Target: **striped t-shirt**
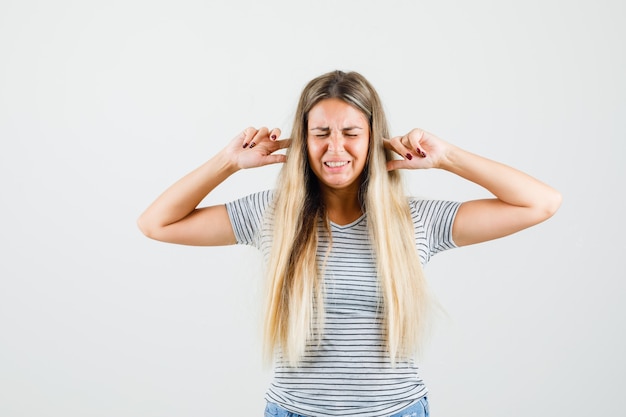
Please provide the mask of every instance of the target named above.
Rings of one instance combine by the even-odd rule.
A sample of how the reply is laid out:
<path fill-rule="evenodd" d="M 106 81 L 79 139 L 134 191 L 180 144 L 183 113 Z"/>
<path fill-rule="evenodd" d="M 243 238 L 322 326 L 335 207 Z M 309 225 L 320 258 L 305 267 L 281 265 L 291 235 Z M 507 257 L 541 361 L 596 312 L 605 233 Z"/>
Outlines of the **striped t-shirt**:
<path fill-rule="evenodd" d="M 367 214 L 347 225 L 330 224 L 332 236 L 332 248 L 327 252 L 329 240 L 320 232 L 317 262 L 321 265 L 328 252 L 324 268 L 325 308 L 325 322 L 321 344 L 314 341 L 307 346 L 306 352 L 298 367 L 291 367 L 278 353 L 274 369 L 274 378 L 266 394 L 266 400 L 275 403 L 292 412 L 307 416 L 332 417 L 341 416 L 378 417 L 388 416 L 409 406 L 428 393 L 413 360 L 398 360 L 393 368 L 386 352 L 381 311 L 382 297 L 377 285 L 376 263 L 367 228 Z M 441 251 L 456 247 L 452 239 L 452 224 L 460 203 L 444 201 L 409 199 L 408 203 L 413 221 L 416 244 L 422 265 L 426 264 L 431 256 Z M 229 203 L 226 206 L 238 244 L 252 245 L 261 250 L 266 259 L 270 251 L 272 217 L 267 223 L 263 217 L 273 197 L 273 191 L 262 191 Z"/>

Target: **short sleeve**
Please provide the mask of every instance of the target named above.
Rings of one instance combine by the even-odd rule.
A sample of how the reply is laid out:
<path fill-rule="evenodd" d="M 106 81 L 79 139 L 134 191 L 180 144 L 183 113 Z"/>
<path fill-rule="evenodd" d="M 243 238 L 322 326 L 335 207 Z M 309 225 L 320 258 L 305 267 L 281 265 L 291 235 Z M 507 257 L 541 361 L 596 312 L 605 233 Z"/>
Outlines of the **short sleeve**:
<path fill-rule="evenodd" d="M 273 198 L 274 193 L 270 190 L 258 192 L 225 204 L 238 245 L 239 244 L 251 245 L 256 247 L 260 247 L 260 236 L 263 226 L 265 213 Z"/>
<path fill-rule="evenodd" d="M 416 244 L 422 265 L 425 265 L 433 255 L 445 250 L 457 247 L 452 238 L 452 228 L 456 214 L 461 203 L 451 201 L 410 199 L 409 204 L 415 232 Z"/>

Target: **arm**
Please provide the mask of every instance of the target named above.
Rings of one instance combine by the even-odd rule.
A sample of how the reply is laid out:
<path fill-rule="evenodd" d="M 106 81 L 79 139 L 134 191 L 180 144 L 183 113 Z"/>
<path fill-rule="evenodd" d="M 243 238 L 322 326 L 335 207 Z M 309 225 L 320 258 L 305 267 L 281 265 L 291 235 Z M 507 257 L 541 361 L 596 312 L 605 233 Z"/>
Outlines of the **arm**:
<path fill-rule="evenodd" d="M 138 219 L 137 224 L 141 231 L 150 238 L 171 243 L 212 246 L 235 244 L 235 236 L 224 204 L 201 208 L 197 207 L 206 196 L 229 176 L 242 169 L 262 166 L 273 163 L 285 162 L 285 155 L 273 153 L 290 145 L 290 140 L 276 140 L 280 133 L 278 129 L 270 131 L 266 128 L 257 129 L 247 128 L 230 142 L 228 146 L 202 165 L 179 180 L 170 187 L 153 202 Z"/>
<path fill-rule="evenodd" d="M 492 193 L 496 198 L 464 202 L 460 207 L 453 225 L 453 239 L 458 246 L 473 244 L 505 236 L 537 224 L 551 217 L 561 204 L 561 195 L 556 190 L 526 174 L 508 166 L 471 153 L 445 142 L 433 135 L 420 129 L 414 129 L 409 134 L 386 141 L 385 146 L 403 156 L 402 160 L 388 161 L 388 169 L 411 168 L 439 168 L 449 171 L 483 187 Z"/>

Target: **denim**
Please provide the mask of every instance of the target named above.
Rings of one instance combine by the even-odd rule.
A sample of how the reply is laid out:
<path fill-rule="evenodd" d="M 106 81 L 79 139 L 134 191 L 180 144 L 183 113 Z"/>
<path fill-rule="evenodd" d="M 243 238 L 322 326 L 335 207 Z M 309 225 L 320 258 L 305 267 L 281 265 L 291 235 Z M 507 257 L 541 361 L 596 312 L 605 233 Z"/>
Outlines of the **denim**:
<path fill-rule="evenodd" d="M 422 397 L 418 402 L 407 408 L 388 417 L 429 417 L 429 406 L 427 397 Z M 264 417 L 307 417 L 299 414 L 290 412 L 286 410 L 274 403 L 268 402 L 265 410 Z"/>

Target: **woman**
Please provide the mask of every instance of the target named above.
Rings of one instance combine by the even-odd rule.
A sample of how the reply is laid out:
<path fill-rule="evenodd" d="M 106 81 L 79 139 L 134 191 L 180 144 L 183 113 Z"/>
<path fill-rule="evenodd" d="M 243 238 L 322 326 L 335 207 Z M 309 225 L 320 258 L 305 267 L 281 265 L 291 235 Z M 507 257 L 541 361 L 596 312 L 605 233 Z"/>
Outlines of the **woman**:
<path fill-rule="evenodd" d="M 383 416 L 428 415 L 427 392 L 413 359 L 428 321 L 429 302 L 422 267 L 432 255 L 443 250 L 502 237 L 544 221 L 556 212 L 562 199 L 557 191 L 520 171 L 460 149 L 419 128 L 402 136 L 390 137 L 380 98 L 367 80 L 358 73 L 334 71 L 311 80 L 301 94 L 290 139 L 279 140 L 280 129 L 247 128 L 214 157 L 167 189 L 142 215 L 137 223 L 144 234 L 157 240 L 192 245 L 251 244 L 260 249 L 266 258 L 268 287 L 265 315 L 265 352 L 275 360 L 275 377 L 266 395 L 266 416 Z M 407 198 L 403 189 L 399 169 L 442 168 L 488 189 L 495 198 L 458 203 Z M 236 171 L 274 163 L 284 163 L 275 190 L 256 193 L 225 205 L 197 208 L 204 197 Z M 277 151 L 287 148 L 286 154 Z"/>

